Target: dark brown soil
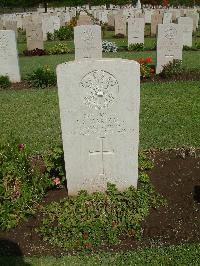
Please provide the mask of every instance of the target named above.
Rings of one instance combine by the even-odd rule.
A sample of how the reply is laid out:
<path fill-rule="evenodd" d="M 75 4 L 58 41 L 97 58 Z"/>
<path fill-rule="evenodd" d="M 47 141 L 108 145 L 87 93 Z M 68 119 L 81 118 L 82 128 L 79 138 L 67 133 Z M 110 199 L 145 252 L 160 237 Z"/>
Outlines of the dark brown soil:
<path fill-rule="evenodd" d="M 163 207 L 157 210 L 152 209 L 149 215 L 143 223 L 143 241 L 137 241 L 132 238 L 122 237 L 121 243 L 116 246 L 107 246 L 100 248 L 104 250 L 130 250 L 138 247 L 153 246 L 157 246 L 186 243 L 200 243 L 200 159 L 200 155 L 192 151 L 187 152 L 171 150 L 173 151 L 155 151 L 150 153 L 151 158 L 154 160 L 155 166 L 153 170 L 149 173 L 151 180 L 157 191 L 167 199 L 168 207 Z M 41 218 L 39 214 L 35 217 L 31 218 L 16 228 L 8 232 L 0 232 L 0 255 L 2 252 L 2 244 L 5 240 L 13 242 L 17 244 L 21 251 L 17 253 L 16 248 L 14 254 L 30 256 L 37 255 L 48 255 L 59 256 L 67 253 L 62 250 L 52 246 L 47 242 L 44 242 L 34 230 L 39 225 Z M 67 196 L 66 189 L 50 191 L 41 205 L 45 205 L 53 201 L 57 201 Z M 5 250 L 9 253 L 8 249 Z"/>

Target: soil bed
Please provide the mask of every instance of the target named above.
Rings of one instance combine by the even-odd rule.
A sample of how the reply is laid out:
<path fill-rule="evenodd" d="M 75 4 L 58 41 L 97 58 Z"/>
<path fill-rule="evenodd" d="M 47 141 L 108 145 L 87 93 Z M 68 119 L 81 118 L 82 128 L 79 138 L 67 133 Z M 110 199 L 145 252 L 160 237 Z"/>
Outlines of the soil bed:
<path fill-rule="evenodd" d="M 176 244 L 189 243 L 200 243 L 200 152 L 188 151 L 190 152 L 171 150 L 169 151 L 153 151 L 149 153 L 154 162 L 154 167 L 149 173 L 151 180 L 157 191 L 167 199 L 168 207 L 163 207 L 157 210 L 152 209 L 150 214 L 143 223 L 143 239 L 140 241 L 122 236 L 121 243 L 115 246 L 104 246 L 98 250 L 109 250 L 122 251 L 138 248 Z M 35 228 L 40 224 L 41 218 L 39 214 L 8 232 L 0 232 L 0 251 L 0 255 L 20 255 L 32 256 L 34 255 L 41 256 L 51 255 L 56 256 L 67 255 L 66 251 L 56 247 L 52 246 L 47 242 L 43 241 L 39 235 L 35 232 Z M 58 201 L 67 196 L 66 189 L 49 191 L 41 205 L 46 205 L 53 201 Z M 16 249 L 12 250 L 5 245 L 1 245 L 5 239 L 14 242 L 19 245 L 20 251 Z"/>

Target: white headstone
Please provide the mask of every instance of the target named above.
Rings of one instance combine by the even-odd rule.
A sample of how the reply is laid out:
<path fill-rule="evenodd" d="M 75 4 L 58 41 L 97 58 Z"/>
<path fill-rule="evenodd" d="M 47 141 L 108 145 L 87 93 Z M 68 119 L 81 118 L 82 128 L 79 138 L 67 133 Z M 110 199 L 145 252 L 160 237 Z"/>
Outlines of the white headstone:
<path fill-rule="evenodd" d="M 171 23 L 172 24 L 159 24 L 158 27 L 157 48 L 157 61 L 156 72 L 157 74 L 161 72 L 164 66 L 175 59 L 182 60 L 182 51 L 183 45 L 182 34 L 183 36 L 182 28 L 180 25 Z"/>
<path fill-rule="evenodd" d="M 163 24 L 168 24 L 172 22 L 172 13 L 164 13 L 163 18 Z"/>
<path fill-rule="evenodd" d="M 134 19 L 129 19 L 128 22 L 128 45 L 133 44 L 139 43 L 143 43 L 144 45 L 144 31 L 145 23 L 143 18 L 136 18 Z"/>
<path fill-rule="evenodd" d="M 53 22 L 53 29 L 55 30 L 59 30 L 61 26 L 60 23 L 60 18 L 57 16 L 52 16 Z"/>
<path fill-rule="evenodd" d="M 62 64 L 57 67 L 59 101 L 63 143 L 65 158 L 65 163 L 67 182 L 69 195 L 75 195 L 81 190 L 86 190 L 91 193 L 97 191 L 105 191 L 108 182 L 116 184 L 119 190 L 123 190 L 131 186 L 137 186 L 138 172 L 138 153 L 139 131 L 140 80 L 140 67 L 137 62 L 119 59 L 102 59 L 100 60 L 83 60 Z"/>
<path fill-rule="evenodd" d="M 151 21 L 151 17 L 153 13 L 153 10 L 145 10 L 145 14 L 144 12 L 145 16 L 145 23 L 149 23 L 150 25 Z"/>
<path fill-rule="evenodd" d="M 81 26 L 78 26 L 74 28 L 74 34 L 75 54 L 75 59 L 90 58 L 102 58 L 102 46 L 101 31 L 101 27 L 97 25 L 85 25 Z"/>
<path fill-rule="evenodd" d="M 140 0 L 138 0 L 136 6 L 137 9 L 141 9 L 142 5 L 141 7 L 141 4 Z"/>
<path fill-rule="evenodd" d="M 0 33 L 0 75 L 7 76 L 8 76 L 11 82 L 19 82 L 21 81 L 19 68 L 18 57 L 17 49 L 15 32 L 10 30 L 1 30 Z"/>
<path fill-rule="evenodd" d="M 121 12 L 115 15 L 115 35 L 122 34 L 125 36 L 126 36 L 126 18 L 125 16 L 121 14 Z"/>
<path fill-rule="evenodd" d="M 33 50 L 37 48 L 40 49 L 44 49 L 43 39 L 42 24 L 42 23 L 38 22 L 40 23 L 35 24 L 32 22 L 33 23 L 28 23 L 26 26 L 26 31 L 27 45 L 27 49 L 29 50 Z"/>
<path fill-rule="evenodd" d="M 192 47 L 192 38 L 193 26 L 193 22 L 192 18 L 188 17 L 181 17 L 179 18 L 178 19 L 178 24 L 182 26 L 183 28 L 183 45 L 187 46 Z"/>
<path fill-rule="evenodd" d="M 16 37 L 18 37 L 17 22 L 18 21 L 12 20 L 8 20 L 10 21 L 6 21 L 5 24 L 5 29 L 7 30 L 11 30 L 15 32 Z"/>
<path fill-rule="evenodd" d="M 42 26 L 43 36 L 43 40 L 46 41 L 47 39 L 47 33 L 49 33 L 53 34 L 54 32 L 54 27 L 53 20 L 52 16 L 48 15 L 49 14 L 44 14 L 44 16 L 42 18 Z"/>
<path fill-rule="evenodd" d="M 158 24 L 162 24 L 163 15 L 158 13 L 156 13 L 152 15 L 151 18 L 151 35 L 153 36 L 157 34 L 157 30 Z"/>

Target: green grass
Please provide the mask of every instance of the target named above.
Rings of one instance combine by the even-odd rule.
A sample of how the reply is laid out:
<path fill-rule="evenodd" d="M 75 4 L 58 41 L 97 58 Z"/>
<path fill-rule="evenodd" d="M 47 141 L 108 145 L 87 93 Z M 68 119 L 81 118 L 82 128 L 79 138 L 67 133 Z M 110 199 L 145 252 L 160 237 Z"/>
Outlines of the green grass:
<path fill-rule="evenodd" d="M 112 252 L 107 253 L 103 252 L 98 254 L 89 255 L 85 255 L 67 256 L 57 258 L 53 257 L 28 257 L 24 259 L 11 257 L 0 258 L 0 265 L 12 266 L 14 265 L 18 266 L 22 266 L 26 263 L 31 266 L 35 266 L 40 265 L 40 266 L 69 265 L 69 266 L 76 265 L 86 265 L 90 266 L 97 265 L 116 265 L 114 266 L 131 265 L 141 266 L 148 265 L 154 266 L 163 265 L 161 266 L 189 265 L 198 266 L 200 263 L 200 244 L 192 244 L 190 245 L 186 245 L 176 246 L 157 248 L 152 248 L 141 250 L 125 252 L 111 253 Z"/>
<path fill-rule="evenodd" d="M 199 147 L 200 139 L 200 111 L 200 86 L 198 82 L 173 82 L 171 83 L 150 83 L 142 84 L 141 89 L 141 103 L 140 126 L 140 149 L 157 148 L 169 148 L 187 146 Z M 11 91 L 0 91 L 0 101 L 1 111 L 0 130 L 1 138 L 0 142 L 4 142 L 9 141 L 10 134 L 13 133 L 23 143 L 27 143 L 35 151 L 42 152 L 50 147 L 61 143 L 60 122 L 59 114 L 57 90 L 54 89 L 50 90 L 33 90 Z"/>
<path fill-rule="evenodd" d="M 74 60 L 74 54 L 65 54 L 63 55 L 44 56 L 38 57 L 39 56 L 33 57 L 28 57 L 20 56 L 20 64 L 21 74 L 23 79 L 26 77 L 27 73 L 31 73 L 32 71 L 40 66 L 47 65 L 51 66 L 55 71 L 56 65 L 61 63 L 69 61 Z M 103 57 L 114 58 L 118 58 L 133 59 L 131 60 L 147 57 L 152 57 L 155 65 L 156 61 L 156 51 L 131 52 L 125 51 L 114 53 L 104 53 Z M 200 51 L 183 51 L 183 65 L 188 68 L 200 68 Z M 128 44 L 127 37 L 122 39 L 117 39 L 113 38 L 114 32 L 106 31 L 103 39 L 114 42 L 120 47 L 127 47 Z M 67 43 L 68 47 L 74 50 L 74 44 L 73 39 L 69 41 L 48 41 L 44 43 L 45 50 L 46 49 L 50 48 L 56 44 L 61 43 Z M 146 36 L 145 39 L 145 43 L 144 45 L 146 50 L 151 50 L 155 45 L 156 39 L 151 37 Z M 26 48 L 26 43 L 24 40 L 24 36 L 19 35 L 18 50 L 21 55 Z M 196 41 L 200 42 L 200 37 L 193 36 L 193 47 Z M 146 27 L 146 32 L 148 33 L 149 24 Z"/>
<path fill-rule="evenodd" d="M 74 54 L 65 54 L 63 55 L 39 56 L 29 57 L 20 57 L 19 62 L 20 60 L 20 66 L 22 78 L 24 79 L 28 73 L 32 73 L 33 71 L 34 70 L 41 66 L 47 65 L 51 67 L 51 68 L 55 70 L 57 65 L 68 61 L 73 61 L 74 59 Z M 126 52 L 108 53 L 104 53 L 103 56 L 105 58 L 120 58 L 132 60 L 148 57 L 152 57 L 155 64 L 156 60 L 156 52 L 154 51 L 146 51 L 142 52 Z M 200 52 L 190 51 L 184 51 L 183 54 L 183 65 L 187 68 L 200 68 Z"/>

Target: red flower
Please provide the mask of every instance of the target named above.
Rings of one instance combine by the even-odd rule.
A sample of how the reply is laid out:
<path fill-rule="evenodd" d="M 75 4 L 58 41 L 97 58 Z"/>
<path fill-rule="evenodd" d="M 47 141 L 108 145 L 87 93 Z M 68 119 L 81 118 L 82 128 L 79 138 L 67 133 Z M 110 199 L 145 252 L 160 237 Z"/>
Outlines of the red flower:
<path fill-rule="evenodd" d="M 151 57 L 147 57 L 149 58 L 145 58 L 147 59 L 145 60 L 147 63 L 151 63 L 152 62 L 152 58 Z"/>
<path fill-rule="evenodd" d="M 18 147 L 19 151 L 23 151 L 25 147 L 25 144 L 19 144 Z"/>

